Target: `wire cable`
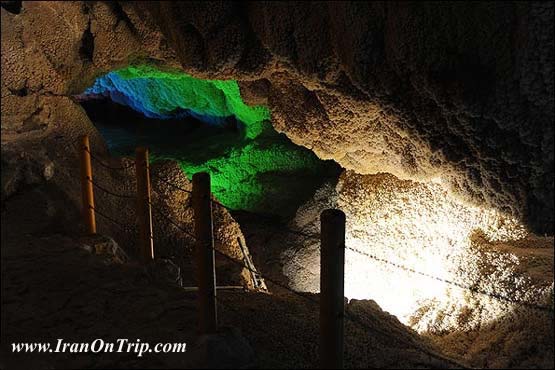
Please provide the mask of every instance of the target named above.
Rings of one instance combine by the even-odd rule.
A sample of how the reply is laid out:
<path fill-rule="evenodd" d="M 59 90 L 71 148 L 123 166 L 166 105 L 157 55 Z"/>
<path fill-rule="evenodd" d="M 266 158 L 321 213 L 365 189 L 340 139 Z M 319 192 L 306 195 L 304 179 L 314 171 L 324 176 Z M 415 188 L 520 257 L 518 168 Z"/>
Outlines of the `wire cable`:
<path fill-rule="evenodd" d="M 185 192 L 189 194 L 192 194 L 192 191 L 190 190 L 185 189 L 173 183 L 167 179 L 152 172 L 151 171 L 151 176 L 160 180 L 174 188 L 181 191 Z"/>
<path fill-rule="evenodd" d="M 94 185 L 92 186 L 94 186 L 102 191 L 115 197 L 129 199 L 135 199 L 136 197 L 132 195 L 116 194 L 118 193 L 112 192 L 112 191 L 105 188 L 89 178 L 88 180 Z"/>
<path fill-rule="evenodd" d="M 424 273 L 402 265 L 378 257 L 351 247 L 345 248 L 374 260 L 391 265 L 397 268 L 413 273 L 417 274 L 476 293 L 482 294 L 495 299 L 552 313 L 553 308 L 525 302 L 516 301 L 501 295 L 487 292 L 455 282 Z M 259 275 L 265 280 L 305 300 L 319 305 L 319 301 L 300 292 L 293 290 L 286 285 L 255 270 L 225 253 L 207 245 L 206 247 L 212 250 L 219 255 L 233 263 L 241 267 Z M 376 328 L 370 328 L 349 310 L 345 309 L 345 317 L 355 323 L 365 330 L 375 331 L 382 334 L 399 340 L 399 338 L 393 336 Z M 466 367 L 459 363 L 420 346 L 416 343 L 410 343 L 417 349 L 433 357 L 450 363 L 460 367 Z M 192 238 L 196 241 L 196 237 L 190 232 L 186 230 L 157 208 L 153 207 L 155 211 L 176 228 Z M 93 159 L 103 167 L 113 170 L 124 170 L 132 167 L 134 162 L 127 166 L 119 167 L 113 167 L 108 165 L 87 149 Z M 151 172 L 152 176 L 162 181 L 176 189 L 192 195 L 192 190 L 185 189 L 177 185 L 165 178 Z M 119 198 L 135 198 L 135 196 L 117 194 L 101 186 L 95 182 L 89 179 L 93 185 L 106 193 Z M 285 232 L 297 235 L 307 238 L 319 239 L 321 237 L 316 234 L 307 234 L 301 231 L 293 230 L 286 227 Z M 127 231 L 129 228 L 91 206 L 90 208 L 96 213 Z M 212 199 L 211 202 L 230 211 L 233 210 L 218 201 Z M 299 264 L 299 266 L 309 272 L 308 270 Z"/>
<path fill-rule="evenodd" d="M 525 306 L 532 309 L 553 313 L 554 312 L 553 308 L 548 307 L 527 302 L 517 301 L 499 294 L 493 293 L 489 293 L 480 289 L 464 285 L 460 283 L 441 278 L 415 270 L 409 267 L 380 258 L 372 254 L 361 251 L 357 249 L 345 246 L 347 249 L 369 258 L 395 267 L 412 273 L 427 277 L 431 279 L 469 291 L 487 296 L 494 299 L 518 305 Z"/>
<path fill-rule="evenodd" d="M 89 206 L 90 210 L 91 209 L 97 214 L 109 221 L 113 223 L 121 228 L 125 231 L 132 231 L 132 228 L 123 224 L 111 217 L 100 211 L 96 208 L 92 206 Z"/>
<path fill-rule="evenodd" d="M 225 253 L 218 250 L 207 245 L 206 248 L 212 249 L 219 255 L 233 263 L 239 266 L 248 270 L 253 273 L 259 274 L 263 279 L 268 281 L 275 285 L 291 292 L 292 293 L 305 299 L 311 300 L 315 303 L 318 302 L 301 293 L 293 290 L 285 285 L 273 279 L 266 276 L 255 270 L 250 268 L 243 263 L 238 261 Z M 179 225 L 172 220 L 166 215 L 159 211 L 162 216 L 175 227 L 179 230 L 194 238 L 195 242 L 197 240 L 195 236 L 188 231 L 184 229 Z"/>
<path fill-rule="evenodd" d="M 205 247 L 212 250 L 216 253 L 224 258 L 237 265 L 250 271 L 250 272 L 259 274 L 265 281 L 268 281 L 290 293 L 319 306 L 319 301 L 300 292 L 294 290 L 272 278 L 270 278 L 266 275 L 252 269 L 243 263 L 236 260 L 232 257 L 208 245 Z M 357 324 L 364 330 L 379 332 L 380 334 L 399 340 L 399 338 L 395 337 L 391 334 L 379 330 L 374 328 L 370 328 L 355 316 L 347 309 L 345 312 L 345 317 Z M 462 368 L 467 368 L 459 363 L 427 349 L 415 343 L 409 343 L 415 348 L 425 353 L 430 356 L 440 360 L 445 361 Z M 160 211 L 158 211 L 166 220 L 179 230 L 190 236 L 196 241 L 196 237 L 176 223 L 171 218 Z"/>
<path fill-rule="evenodd" d="M 130 164 L 123 166 L 117 167 L 111 166 L 107 164 L 97 156 L 91 152 L 88 148 L 84 147 L 81 149 L 85 149 L 90 155 L 92 159 L 103 167 L 110 170 L 118 171 L 122 171 L 126 170 L 135 166 L 135 164 L 134 159 Z"/>
<path fill-rule="evenodd" d="M 301 231 L 291 229 L 287 227 L 284 227 L 285 231 L 288 233 L 296 235 L 305 237 L 307 239 L 319 239 L 321 235 L 315 234 L 308 234 Z M 235 210 L 227 206 L 216 200 L 212 199 L 211 202 L 231 212 L 235 211 Z"/>
<path fill-rule="evenodd" d="M 192 238 L 196 241 L 196 237 L 190 232 L 181 227 L 168 216 L 161 211 L 159 210 L 155 207 L 153 207 L 156 213 L 158 213 L 161 217 L 167 221 L 176 228 Z"/>

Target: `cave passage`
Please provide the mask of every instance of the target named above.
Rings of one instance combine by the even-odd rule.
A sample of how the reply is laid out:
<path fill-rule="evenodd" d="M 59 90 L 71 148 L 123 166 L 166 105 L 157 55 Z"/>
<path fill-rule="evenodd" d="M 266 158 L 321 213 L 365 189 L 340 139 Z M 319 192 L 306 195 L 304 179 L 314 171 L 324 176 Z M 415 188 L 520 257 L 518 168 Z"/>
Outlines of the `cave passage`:
<path fill-rule="evenodd" d="M 98 78 L 93 85 L 77 97 L 90 118 L 104 138 L 112 154 L 118 156 L 132 156 L 137 145 L 150 147 L 152 161 L 161 160 L 176 160 L 190 180 L 195 172 L 208 171 L 212 179 L 212 191 L 221 202 L 232 209 L 290 217 L 315 191 L 324 181 L 336 181 L 341 169 L 334 161 L 321 161 L 310 150 L 293 144 L 286 136 L 275 131 L 270 122 L 270 114 L 266 106 L 249 107 L 242 101 L 237 83 L 233 81 L 203 80 L 194 78 L 178 71 L 165 71 L 149 66 L 134 66 L 111 72 Z"/>

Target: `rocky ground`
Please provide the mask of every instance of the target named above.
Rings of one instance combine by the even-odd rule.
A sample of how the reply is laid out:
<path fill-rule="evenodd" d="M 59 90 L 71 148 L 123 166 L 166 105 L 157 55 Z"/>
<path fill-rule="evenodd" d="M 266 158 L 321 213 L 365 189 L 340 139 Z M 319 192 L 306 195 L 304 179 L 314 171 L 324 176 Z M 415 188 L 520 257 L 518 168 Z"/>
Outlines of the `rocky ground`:
<path fill-rule="evenodd" d="M 232 327 L 237 329 L 226 329 L 216 338 L 198 338 L 196 334 L 196 313 L 194 293 L 187 293 L 168 280 L 160 279 L 149 273 L 115 248 L 109 239 L 100 237 L 96 241 L 76 235 L 68 235 L 56 229 L 40 189 L 12 196 L 2 207 L 2 365 L 11 368 L 179 368 L 203 365 L 216 366 L 250 366 L 270 368 L 317 367 L 318 331 L 317 305 L 301 297 L 291 296 L 270 285 L 275 294 L 251 293 L 220 293 L 219 319 L 222 327 Z M 353 301 L 348 307 L 360 321 L 346 323 L 346 362 L 349 367 L 398 367 L 443 368 L 451 364 L 434 356 L 432 347 L 372 302 Z M 140 338 L 142 342 L 188 342 L 190 350 L 185 354 L 147 355 L 139 359 L 133 354 L 61 354 L 25 356 L 11 354 L 10 342 L 35 341 L 53 341 L 62 337 L 67 341 L 91 341 L 95 339 Z M 203 353 L 217 353 L 218 362 L 203 361 Z M 21 212 L 22 208 L 33 212 Z"/>

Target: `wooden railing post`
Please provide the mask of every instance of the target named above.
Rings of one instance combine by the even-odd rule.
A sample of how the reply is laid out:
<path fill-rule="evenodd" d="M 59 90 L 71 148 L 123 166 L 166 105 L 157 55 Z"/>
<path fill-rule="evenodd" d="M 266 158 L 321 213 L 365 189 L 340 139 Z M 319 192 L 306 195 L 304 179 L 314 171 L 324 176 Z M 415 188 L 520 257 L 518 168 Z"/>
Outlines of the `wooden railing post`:
<path fill-rule="evenodd" d="M 136 170 L 137 194 L 137 217 L 139 236 L 138 245 L 139 243 L 140 253 L 144 263 L 150 263 L 154 258 L 153 236 L 152 219 L 151 202 L 150 187 L 151 189 L 150 181 L 148 155 L 148 148 L 140 147 L 136 149 L 136 158 L 135 162 Z"/>
<path fill-rule="evenodd" d="M 89 234 L 96 234 L 96 224 L 94 208 L 94 199 L 92 177 L 92 170 L 90 150 L 89 137 L 85 135 L 80 138 L 79 148 L 80 166 L 81 180 L 82 196 L 83 216 L 86 229 Z"/>
<path fill-rule="evenodd" d="M 192 201 L 194 212 L 194 230 L 196 241 L 196 271 L 198 288 L 199 329 L 201 334 L 206 334 L 215 333 L 217 329 L 216 288 L 215 263 L 215 258 L 213 234 L 213 226 L 211 200 L 210 181 L 210 174 L 204 173 L 197 173 L 193 175 L 193 190 Z"/>
<path fill-rule="evenodd" d="M 320 283 L 320 369 L 343 369 L 344 333 L 344 277 L 345 243 L 345 215 L 342 211 L 334 209 L 326 209 L 321 214 L 321 260 Z"/>

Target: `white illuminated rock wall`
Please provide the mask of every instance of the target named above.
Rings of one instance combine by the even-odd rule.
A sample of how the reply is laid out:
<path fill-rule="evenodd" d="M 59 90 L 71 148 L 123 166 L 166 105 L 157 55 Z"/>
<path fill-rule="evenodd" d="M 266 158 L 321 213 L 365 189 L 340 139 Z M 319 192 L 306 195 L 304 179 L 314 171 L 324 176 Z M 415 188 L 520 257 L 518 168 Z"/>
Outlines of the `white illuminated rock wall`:
<path fill-rule="evenodd" d="M 552 285 L 533 285 L 529 277 L 516 271 L 520 259 L 508 252 L 487 251 L 487 244 L 525 238 L 528 233 L 520 224 L 495 212 L 467 205 L 449 195 L 440 183 L 418 183 L 400 180 L 389 174 L 366 176 L 348 172 L 342 175 L 337 186 L 325 185 L 316 195 L 313 200 L 300 209 L 291 226 L 303 231 L 317 234 L 319 230 L 319 214 L 323 208 L 336 207 L 343 210 L 347 217 L 345 295 L 351 299 L 373 299 L 385 310 L 395 315 L 403 322 L 418 330 L 439 332 L 462 326 L 470 328 L 496 319 L 507 311 L 508 304 L 441 281 L 446 280 L 488 292 L 526 301 L 542 300 L 554 290 Z M 317 292 L 319 288 L 319 243 L 317 239 L 307 240 L 296 238 L 292 247 L 282 254 L 283 272 L 290 280 L 291 287 L 303 291 Z M 377 260 L 364 254 L 392 263 Z"/>

